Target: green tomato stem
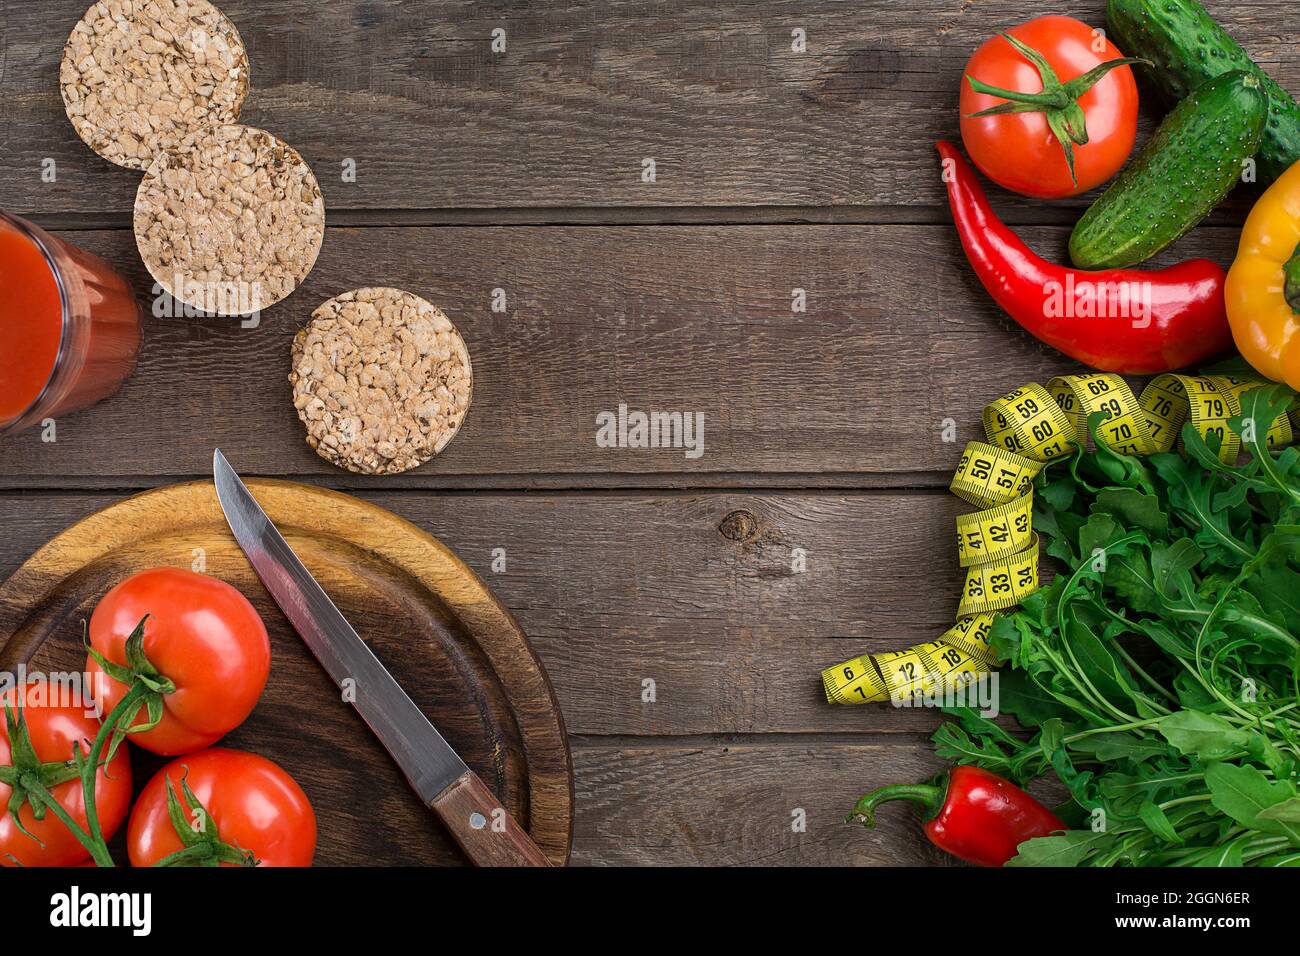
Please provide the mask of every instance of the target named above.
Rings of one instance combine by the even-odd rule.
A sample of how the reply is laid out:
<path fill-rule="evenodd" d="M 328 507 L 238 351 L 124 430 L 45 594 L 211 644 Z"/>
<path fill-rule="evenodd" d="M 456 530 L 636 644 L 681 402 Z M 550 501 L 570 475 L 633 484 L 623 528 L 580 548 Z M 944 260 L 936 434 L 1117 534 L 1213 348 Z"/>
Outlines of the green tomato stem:
<path fill-rule="evenodd" d="M 206 842 L 182 848 L 160 859 L 153 864 L 154 867 L 170 867 L 206 865 L 208 861 L 216 861 L 215 852 L 211 844 Z"/>
<path fill-rule="evenodd" d="M 29 793 L 34 794 L 42 801 L 90 853 L 96 864 L 101 867 L 113 867 L 114 863 L 102 838 L 97 840 L 80 827 L 67 811 L 57 801 L 41 782 L 34 777 L 30 779 L 24 778 L 24 787 Z M 90 805 L 87 805 L 88 817 Z"/>
<path fill-rule="evenodd" d="M 107 742 L 124 716 L 133 715 L 138 712 L 140 702 L 154 691 L 141 684 L 133 686 L 105 718 L 97 735 L 81 771 L 82 787 L 90 838 L 96 846 L 90 847 L 94 856 L 96 847 L 102 847 L 107 857 L 107 850 L 100 825 L 95 798 L 96 781 L 99 760 Z M 111 858 L 105 863 L 96 855 L 96 862 L 101 866 L 114 866 Z"/>

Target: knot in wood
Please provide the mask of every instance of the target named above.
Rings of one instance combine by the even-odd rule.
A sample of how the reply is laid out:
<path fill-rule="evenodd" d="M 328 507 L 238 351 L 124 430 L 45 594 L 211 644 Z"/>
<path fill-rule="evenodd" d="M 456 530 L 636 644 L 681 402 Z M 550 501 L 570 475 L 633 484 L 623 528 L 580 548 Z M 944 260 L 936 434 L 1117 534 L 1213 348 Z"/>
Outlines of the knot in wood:
<path fill-rule="evenodd" d="M 719 531 L 722 536 L 732 541 L 743 542 L 747 541 L 755 535 L 758 527 L 758 522 L 756 518 L 751 512 L 742 509 L 734 511 L 725 516 L 719 526 Z"/>

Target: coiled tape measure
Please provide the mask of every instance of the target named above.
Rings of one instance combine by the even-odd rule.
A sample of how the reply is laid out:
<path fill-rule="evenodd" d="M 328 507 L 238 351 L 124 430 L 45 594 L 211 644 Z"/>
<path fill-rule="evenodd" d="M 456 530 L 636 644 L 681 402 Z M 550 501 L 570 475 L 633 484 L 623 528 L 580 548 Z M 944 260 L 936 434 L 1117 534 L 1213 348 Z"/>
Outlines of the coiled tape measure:
<path fill-rule="evenodd" d="M 900 651 L 865 655 L 827 669 L 821 674 L 827 700 L 837 705 L 906 700 L 977 679 L 998 663 L 988 641 L 996 613 L 1013 607 L 1039 587 L 1039 546 L 1032 527 L 1033 481 L 1045 465 L 1074 451 L 1093 413 L 1105 414 L 1097 433 L 1113 451 L 1142 457 L 1171 450 L 1188 420 L 1203 439 L 1218 437 L 1222 462 L 1234 464 L 1241 450 L 1240 439 L 1227 423 L 1241 414 L 1241 395 L 1266 383 L 1223 376 L 1160 375 L 1149 383 L 1138 398 L 1118 374 L 1098 373 L 1055 377 L 1045 387 L 1034 382 L 1016 389 L 991 403 L 982 414 L 987 441 L 967 444 L 950 485 L 950 491 L 982 510 L 959 516 L 956 521 L 958 559 L 965 574 L 955 625 L 936 640 Z M 1291 443 L 1294 424 L 1285 412 L 1271 423 L 1265 439 L 1273 447 Z"/>

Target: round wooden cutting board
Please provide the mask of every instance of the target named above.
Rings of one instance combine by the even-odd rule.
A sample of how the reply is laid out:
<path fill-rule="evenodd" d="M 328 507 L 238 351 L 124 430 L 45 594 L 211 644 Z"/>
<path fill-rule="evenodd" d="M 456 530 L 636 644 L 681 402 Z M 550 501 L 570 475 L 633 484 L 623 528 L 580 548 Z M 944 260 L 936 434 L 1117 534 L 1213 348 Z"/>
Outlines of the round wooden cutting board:
<path fill-rule="evenodd" d="M 201 569 L 238 587 L 259 608 L 271 636 L 272 670 L 265 693 L 248 721 L 222 741 L 222 745 L 257 752 L 278 762 L 304 787 L 319 817 L 318 865 L 458 865 L 466 861 L 439 822 L 408 787 L 402 774 L 283 617 L 229 532 L 210 481 L 161 488 L 121 501 L 73 525 L 40 549 L 0 587 L 0 667 L 13 671 L 22 660 L 34 671 L 82 671 L 82 624 L 106 590 L 136 571 L 163 565 Z M 407 692 L 557 865 L 566 862 L 572 836 L 572 772 L 562 717 L 543 668 L 517 623 L 469 568 L 432 536 L 381 508 L 341 493 L 284 481 L 250 480 L 248 486 L 297 554 Z M 137 790 L 165 761 L 137 748 L 131 748 Z M 119 833 L 114 856 L 124 862 Z"/>

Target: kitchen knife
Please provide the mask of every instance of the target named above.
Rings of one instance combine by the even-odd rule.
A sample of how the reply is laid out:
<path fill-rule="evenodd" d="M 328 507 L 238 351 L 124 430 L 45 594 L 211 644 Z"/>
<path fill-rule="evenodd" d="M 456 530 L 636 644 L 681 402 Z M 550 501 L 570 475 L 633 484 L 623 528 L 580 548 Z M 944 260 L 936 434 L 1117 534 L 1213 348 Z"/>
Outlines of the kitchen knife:
<path fill-rule="evenodd" d="M 468 768 L 340 613 L 333 602 L 307 570 L 218 449 L 213 457 L 214 477 L 218 499 L 233 535 L 277 604 L 335 683 L 342 687 L 347 680 L 354 706 L 403 772 L 420 799 L 438 815 L 467 856 L 480 866 L 549 866 L 551 862 L 499 802 L 477 774 Z"/>

